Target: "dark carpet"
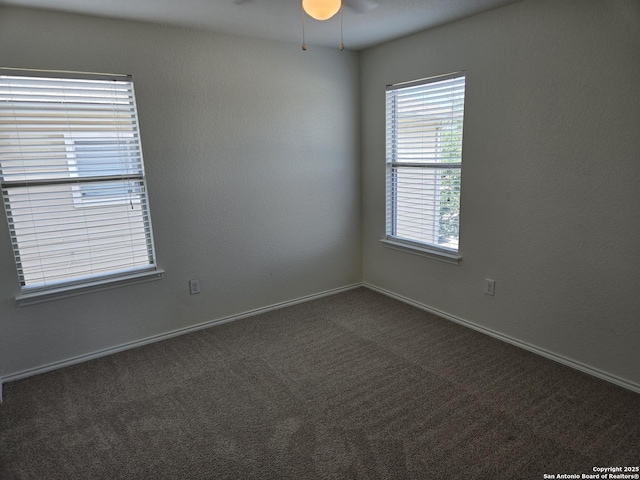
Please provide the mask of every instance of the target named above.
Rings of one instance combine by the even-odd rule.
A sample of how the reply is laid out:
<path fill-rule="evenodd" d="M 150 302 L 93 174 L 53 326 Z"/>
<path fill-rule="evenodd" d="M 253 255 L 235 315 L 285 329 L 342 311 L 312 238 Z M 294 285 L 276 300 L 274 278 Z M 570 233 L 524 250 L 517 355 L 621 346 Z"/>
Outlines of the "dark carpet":
<path fill-rule="evenodd" d="M 542 479 L 544 475 L 593 473 L 593 467 L 640 465 L 640 396 L 361 287 L 353 290 L 6 384 L 0 412 L 0 479 L 52 479 Z"/>

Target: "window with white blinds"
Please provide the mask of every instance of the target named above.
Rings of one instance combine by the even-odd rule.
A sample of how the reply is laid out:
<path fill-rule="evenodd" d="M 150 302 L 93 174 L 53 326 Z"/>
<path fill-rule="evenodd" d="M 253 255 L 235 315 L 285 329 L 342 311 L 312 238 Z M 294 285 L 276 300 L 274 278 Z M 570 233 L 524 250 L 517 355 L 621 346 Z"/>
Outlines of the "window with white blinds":
<path fill-rule="evenodd" d="M 74 288 L 138 277 L 157 271 L 133 84 L 130 77 L 0 69 L 0 183 L 22 295 Z"/>
<path fill-rule="evenodd" d="M 459 238 L 460 196 L 465 85 L 465 77 L 462 72 L 418 81 L 388 86 L 386 94 L 386 158 L 387 174 L 386 239 L 411 247 L 426 248 L 435 252 L 458 253 Z"/>

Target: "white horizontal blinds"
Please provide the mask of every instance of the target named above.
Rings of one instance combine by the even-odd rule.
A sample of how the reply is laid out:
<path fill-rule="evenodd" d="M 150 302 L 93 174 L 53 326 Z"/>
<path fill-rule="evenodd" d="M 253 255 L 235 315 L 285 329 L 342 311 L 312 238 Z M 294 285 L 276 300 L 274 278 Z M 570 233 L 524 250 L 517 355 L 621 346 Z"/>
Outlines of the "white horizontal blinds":
<path fill-rule="evenodd" d="M 465 78 L 461 73 L 407 84 L 388 86 L 386 95 L 387 193 L 387 238 L 456 251 L 459 243 L 459 217 L 465 82 Z"/>
<path fill-rule="evenodd" d="M 53 288 L 68 284 L 82 283 L 155 267 L 155 263 L 133 86 L 131 79 L 55 78 L 47 76 L 5 75 L 0 70 L 0 179 L 19 277 L 25 291 Z"/>

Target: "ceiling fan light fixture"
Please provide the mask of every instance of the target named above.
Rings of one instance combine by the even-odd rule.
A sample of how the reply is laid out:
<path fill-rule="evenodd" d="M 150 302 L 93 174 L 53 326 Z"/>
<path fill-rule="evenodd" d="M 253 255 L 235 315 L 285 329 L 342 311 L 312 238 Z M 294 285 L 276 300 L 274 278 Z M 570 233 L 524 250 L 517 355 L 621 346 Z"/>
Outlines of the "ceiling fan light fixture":
<path fill-rule="evenodd" d="M 302 5 L 303 9 L 308 15 L 317 20 L 327 20 L 334 16 L 341 8 L 341 0 L 302 0 Z"/>

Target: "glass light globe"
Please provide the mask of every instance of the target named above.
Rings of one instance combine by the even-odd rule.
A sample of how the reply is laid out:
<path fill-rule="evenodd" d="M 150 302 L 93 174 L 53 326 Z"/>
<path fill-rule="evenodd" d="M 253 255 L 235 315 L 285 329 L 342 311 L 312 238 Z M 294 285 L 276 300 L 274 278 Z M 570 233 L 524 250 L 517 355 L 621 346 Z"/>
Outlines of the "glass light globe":
<path fill-rule="evenodd" d="M 308 15 L 317 20 L 326 20 L 332 17 L 340 10 L 341 4 L 341 0 L 302 0 L 302 6 L 304 10 Z"/>

